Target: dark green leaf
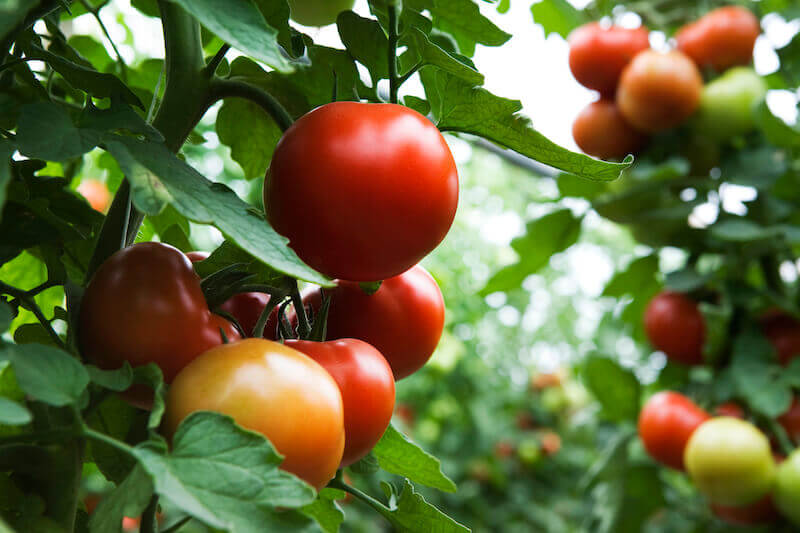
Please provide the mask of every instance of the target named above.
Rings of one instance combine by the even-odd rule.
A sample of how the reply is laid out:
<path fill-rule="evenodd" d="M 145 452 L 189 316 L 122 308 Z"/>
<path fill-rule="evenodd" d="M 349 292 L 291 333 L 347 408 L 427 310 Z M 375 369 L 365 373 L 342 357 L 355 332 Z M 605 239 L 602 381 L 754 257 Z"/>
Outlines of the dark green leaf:
<path fill-rule="evenodd" d="M 311 517 L 317 522 L 324 533 L 338 533 L 340 527 L 344 520 L 344 514 L 341 509 L 334 500 L 341 499 L 345 496 L 344 492 L 336 489 L 326 488 L 321 491 L 315 501 L 301 509 L 304 514 Z"/>
<path fill-rule="evenodd" d="M 63 107 L 49 102 L 39 102 L 24 106 L 20 115 L 17 138 L 20 152 L 29 157 L 53 161 L 61 161 L 80 156 L 96 147 L 100 140 L 100 134 L 94 130 L 76 128 L 71 119 Z"/>
<path fill-rule="evenodd" d="M 409 7 L 419 12 L 427 9 L 432 16 L 435 24 L 445 31 L 461 35 L 470 40 L 488 46 L 500 46 L 510 39 L 511 35 L 503 31 L 480 13 L 478 5 L 470 0 L 405 0 L 403 4 L 404 8 Z"/>
<path fill-rule="evenodd" d="M 128 516 L 133 517 L 141 515 L 148 503 L 153 492 L 153 485 L 150 478 L 143 468 L 137 466 L 130 473 L 118 486 L 101 500 L 90 519 L 89 524 L 91 533 L 121 533 L 123 517 Z"/>
<path fill-rule="evenodd" d="M 339 14 L 337 21 L 338 32 L 343 43 L 352 56 L 369 70 L 373 82 L 388 78 L 388 39 L 377 21 L 373 19 L 363 18 L 350 11 L 346 11 Z"/>
<path fill-rule="evenodd" d="M 639 399 L 641 391 L 641 387 L 637 378 L 631 371 L 622 367 L 616 362 L 608 358 L 597 356 L 590 356 L 584 363 L 582 374 L 583 381 L 602 406 L 602 413 L 609 420 L 619 422 L 629 420 L 636 420 L 639 410 Z"/>
<path fill-rule="evenodd" d="M 2 214 L 2 210 L 6 200 L 6 192 L 11 179 L 11 168 L 9 162 L 11 156 L 16 148 L 13 144 L 5 140 L 0 140 L 0 217 Z"/>
<path fill-rule="evenodd" d="M 89 381 L 89 376 L 85 368 L 73 357 L 61 350 L 48 346 L 36 344 L 10 345 L 4 349 L 11 361 L 19 385 L 26 393 L 34 398 L 50 405 L 63 406 L 75 403 L 79 400 Z"/>
<path fill-rule="evenodd" d="M 270 116 L 258 105 L 250 101 L 236 98 L 226 100 L 220 109 L 217 117 L 216 128 L 220 141 L 231 148 L 231 157 L 241 166 L 246 179 L 263 178 L 269 165 L 275 147 L 282 134 L 281 130 Z"/>
<path fill-rule="evenodd" d="M 434 457 L 427 453 L 390 425 L 372 452 L 381 468 L 385 471 L 405 477 L 415 482 L 447 492 L 456 492 L 456 485 L 442 472 L 440 462 Z"/>
<path fill-rule="evenodd" d="M 401 75 L 406 73 L 413 67 L 427 65 L 433 66 L 457 77 L 472 85 L 481 85 L 484 81 L 484 77 L 472 66 L 461 61 L 430 41 L 426 35 L 416 28 L 412 28 L 404 34 L 400 44 L 408 47 L 407 51 L 400 57 Z"/>
<path fill-rule="evenodd" d="M 103 370 L 91 365 L 86 366 L 91 382 L 108 389 L 119 392 L 123 391 L 129 388 L 133 381 L 133 371 L 127 360 L 119 370 Z"/>

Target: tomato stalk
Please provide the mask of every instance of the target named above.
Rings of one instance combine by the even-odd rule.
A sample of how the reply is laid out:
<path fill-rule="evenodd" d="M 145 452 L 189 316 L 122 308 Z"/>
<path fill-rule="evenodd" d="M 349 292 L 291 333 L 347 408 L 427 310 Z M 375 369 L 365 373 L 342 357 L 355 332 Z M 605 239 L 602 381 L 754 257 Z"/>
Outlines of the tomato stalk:
<path fill-rule="evenodd" d="M 388 8 L 388 62 L 390 89 L 389 99 L 390 103 L 398 103 L 398 93 L 400 82 L 397 69 L 397 57 L 398 34 L 397 5 L 393 2 L 389 2 Z"/>
<path fill-rule="evenodd" d="M 254 338 L 263 338 L 264 334 L 264 330 L 269 317 L 275 308 L 279 305 L 283 298 L 279 298 L 274 295 L 272 295 L 269 301 L 262 311 L 258 319 L 252 332 L 245 332 L 252 334 Z"/>
<path fill-rule="evenodd" d="M 293 124 L 293 119 L 282 105 L 269 93 L 257 87 L 233 78 L 231 79 L 216 79 L 210 82 L 209 101 L 208 106 L 219 100 L 229 97 L 238 97 L 246 99 L 258 105 L 271 116 L 282 131 L 286 131 Z"/>
<path fill-rule="evenodd" d="M 336 477 L 328 483 L 328 487 L 335 488 L 350 493 L 356 498 L 372 508 L 394 525 L 392 510 L 376 499 L 343 481 L 340 476 L 341 470 L 340 470 Z"/>
<path fill-rule="evenodd" d="M 158 495 L 154 493 L 147 506 L 143 512 L 141 517 L 140 528 L 140 533 L 156 533 L 158 528 L 156 515 L 158 507 Z"/>
<path fill-rule="evenodd" d="M 20 306 L 33 313 L 37 319 L 44 328 L 49 336 L 57 346 L 65 350 L 68 350 L 67 346 L 53 328 L 50 322 L 45 316 L 40 307 L 35 301 L 34 296 L 40 292 L 55 285 L 49 281 L 42 284 L 29 291 L 25 291 L 12 286 L 0 281 L 0 293 L 11 295 L 19 302 Z"/>
<path fill-rule="evenodd" d="M 298 335 L 300 339 L 307 339 L 311 329 L 305 307 L 299 289 L 297 281 L 293 279 L 292 282 L 291 299 L 295 309 L 295 313 L 298 318 Z"/>

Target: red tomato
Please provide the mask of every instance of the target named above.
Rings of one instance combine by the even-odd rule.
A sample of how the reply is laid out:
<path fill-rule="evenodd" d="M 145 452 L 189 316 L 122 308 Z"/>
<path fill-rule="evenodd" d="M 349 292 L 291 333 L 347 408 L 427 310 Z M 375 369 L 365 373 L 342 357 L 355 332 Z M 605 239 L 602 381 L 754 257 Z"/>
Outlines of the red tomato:
<path fill-rule="evenodd" d="M 583 152 L 601 159 L 623 159 L 626 155 L 638 152 L 645 142 L 646 136 L 632 127 L 624 118 L 613 101 L 605 100 L 598 100 L 585 108 L 577 117 L 573 125 L 572 131 L 574 140 Z"/>
<path fill-rule="evenodd" d="M 201 353 L 223 342 L 220 328 L 231 341 L 239 339 L 239 334 L 230 322 L 209 311 L 200 286 L 200 279 L 183 253 L 169 245 L 153 242 L 136 244 L 115 253 L 101 265 L 87 286 L 81 306 L 79 336 L 82 353 L 87 359 L 103 368 L 112 369 L 119 368 L 127 360 L 133 367 L 155 362 L 161 369 L 166 382 L 170 383 L 180 370 Z"/>
<path fill-rule="evenodd" d="M 242 328 L 246 335 L 252 335 L 256 324 L 262 312 L 269 302 L 270 295 L 258 292 L 247 292 L 234 295 L 222 304 L 219 309 L 233 316 Z M 264 327 L 264 339 L 277 340 L 277 307 L 270 314 Z M 210 255 L 206 252 L 194 251 L 185 253 L 192 263 L 204 260 Z"/>
<path fill-rule="evenodd" d="M 570 34 L 568 39 L 569 49 L 569 65 L 573 75 L 578 82 L 587 87 L 599 91 L 603 96 L 613 97 L 622 71 L 634 56 L 641 51 L 649 48 L 648 30 L 643 27 L 628 29 L 617 26 L 604 27 L 595 21 L 579 27 Z"/>
<path fill-rule="evenodd" d="M 764 333 L 776 349 L 780 363 L 784 365 L 788 364 L 793 358 L 800 355 L 800 323 L 794 318 L 781 312 L 769 312 L 762 320 L 762 327 Z"/>
<path fill-rule="evenodd" d="M 334 476 L 341 462 L 345 439 L 342 396 L 336 382 L 324 368 L 303 353 L 278 343 L 262 339 L 246 339 L 241 341 L 212 348 L 186 366 L 175 379 L 168 393 L 164 422 L 165 434 L 172 436 L 183 419 L 195 411 L 213 411 L 229 415 L 241 426 L 264 435 L 284 457 L 281 468 L 296 475 L 320 490 Z"/>
<path fill-rule="evenodd" d="M 560 436 L 556 433 L 552 432 L 545 432 L 541 438 L 541 448 L 544 454 L 548 456 L 551 456 L 557 453 L 561 448 L 561 440 Z"/>
<path fill-rule="evenodd" d="M 684 450 L 692 434 L 702 423 L 711 418 L 709 414 L 692 402 L 689 398 L 676 392 L 664 391 L 653 395 L 647 402 L 640 413 L 638 424 L 639 435 L 648 453 L 656 460 L 670 467 L 680 470 L 684 470 Z"/>
<path fill-rule="evenodd" d="M 730 524 L 744 526 L 761 524 L 773 522 L 779 518 L 770 493 L 753 503 L 738 507 L 732 506 L 726 506 L 712 503 L 710 506 L 713 513 L 722 520 Z"/>
<path fill-rule="evenodd" d="M 326 369 L 333 377 L 341 391 L 344 409 L 345 444 L 341 467 L 346 467 L 364 457 L 380 439 L 391 421 L 395 400 L 395 384 L 390 367 L 380 352 L 365 342 L 354 339 L 343 339 L 327 342 L 317 342 L 298 340 L 286 340 L 285 345 L 306 354 Z"/>
<path fill-rule="evenodd" d="M 669 291 L 662 291 L 648 304 L 643 319 L 646 335 L 655 348 L 664 352 L 669 358 L 682 363 L 692 365 L 701 364 L 703 360 L 702 352 L 705 339 L 705 321 L 696 303 L 680 293 Z"/>
<path fill-rule="evenodd" d="M 790 438 L 796 443 L 800 443 L 800 400 L 795 396 L 790 407 L 787 411 L 777 418 L 777 420 L 786 431 Z"/>
<path fill-rule="evenodd" d="M 681 28 L 676 35 L 678 49 L 691 58 L 702 68 L 712 68 L 719 73 L 735 65 L 746 65 L 751 63 L 755 41 L 760 33 L 759 19 L 747 9 L 739 6 L 728 6 L 713 10 L 696 21 Z"/>
<path fill-rule="evenodd" d="M 393 104 L 372 104 L 352 102 L 335 102 L 315 109 L 298 120 L 284 135 L 276 147 L 264 187 L 264 203 L 269 221 L 278 232 L 289 238 L 291 247 L 310 266 L 333 278 L 356 281 L 376 281 L 398 275 L 412 267 L 439 244 L 448 232 L 456 212 L 458 193 L 458 178 L 454 159 L 441 133 L 427 118 L 406 107 Z"/>
<path fill-rule="evenodd" d="M 510 442 L 505 440 L 501 440 L 496 443 L 494 447 L 494 454 L 496 458 L 501 459 L 505 459 L 509 458 L 513 454 L 515 450 L 514 445 Z"/>
<path fill-rule="evenodd" d="M 77 190 L 89 203 L 93 209 L 102 213 L 106 212 L 111 202 L 112 197 L 105 183 L 97 180 L 88 179 L 81 182 Z"/>
<path fill-rule="evenodd" d="M 401 403 L 396 405 L 396 415 L 406 426 L 410 428 L 414 426 L 416 415 L 415 409 L 410 405 Z"/>
<path fill-rule="evenodd" d="M 646 132 L 656 132 L 676 127 L 685 121 L 699 106 L 704 82 L 697 67 L 687 56 L 678 51 L 662 53 L 651 50 L 646 50 L 637 55 L 623 71 L 617 91 L 616 100 L 620 111 L 627 121 L 636 128 Z"/>
<path fill-rule="evenodd" d="M 736 418 L 743 419 L 745 418 L 745 413 L 743 409 L 737 403 L 733 402 L 727 402 L 717 406 L 714 410 L 714 416 L 723 416 Z"/>
<path fill-rule="evenodd" d="M 374 346 L 388 360 L 396 381 L 408 376 L 421 368 L 432 355 L 440 339 L 444 325 L 444 301 L 438 286 L 435 281 L 425 269 L 418 265 L 402 274 L 385 280 L 377 291 L 370 295 L 364 292 L 357 283 L 343 282 L 329 292 L 331 298 L 327 324 L 327 339 L 353 338 L 362 340 Z M 314 309 L 318 309 L 321 302 L 321 293 L 315 290 L 303 299 Z"/>

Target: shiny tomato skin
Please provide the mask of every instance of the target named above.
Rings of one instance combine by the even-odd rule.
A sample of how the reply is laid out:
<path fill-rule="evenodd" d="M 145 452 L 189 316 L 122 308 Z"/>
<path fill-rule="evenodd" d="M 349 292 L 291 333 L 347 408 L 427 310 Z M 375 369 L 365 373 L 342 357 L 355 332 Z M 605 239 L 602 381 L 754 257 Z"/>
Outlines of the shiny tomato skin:
<path fill-rule="evenodd" d="M 340 12 L 352 9 L 355 0 L 288 0 L 291 19 L 300 24 L 307 26 L 325 26 L 335 23 Z"/>
<path fill-rule="evenodd" d="M 282 344 L 262 339 L 247 339 L 237 342 L 218 346 L 202 354 L 183 369 L 173 382 L 168 392 L 163 431 L 171 437 L 182 420 L 192 412 L 206 410 L 229 415 L 241 426 L 264 435 L 284 457 L 281 468 L 296 475 L 319 490 L 334 476 L 341 462 L 345 439 L 342 397 L 336 382 L 322 366 L 304 354 Z"/>
<path fill-rule="evenodd" d="M 686 56 L 678 51 L 662 53 L 651 50 L 646 50 L 637 55 L 623 71 L 616 95 L 616 101 L 621 113 L 630 124 L 644 132 L 653 133 L 676 127 L 681 124 L 695 112 L 699 105 L 703 87 L 702 77 L 696 65 Z"/>
<path fill-rule="evenodd" d="M 183 253 L 169 245 L 153 242 L 146 242 L 133 245 L 117 252 L 102 264 L 88 284 L 81 305 L 79 331 L 80 346 L 84 357 L 102 368 L 111 369 L 119 368 L 126 361 L 135 367 L 153 362 L 161 368 L 166 382 L 170 383 L 180 370 L 201 353 L 223 342 L 220 327 L 231 342 L 241 337 L 231 323 L 209 311 L 200 284 L 200 279 Z"/>
<path fill-rule="evenodd" d="M 713 10 L 696 21 L 681 28 L 676 35 L 678 49 L 694 60 L 700 68 L 711 68 L 720 72 L 737 65 L 748 65 L 752 59 L 755 42 L 760 32 L 759 20 L 754 14 L 745 8 L 737 6 L 727 6 Z"/>
<path fill-rule="evenodd" d="M 675 392 L 665 391 L 654 394 L 647 402 L 640 413 L 638 424 L 638 432 L 645 448 L 651 457 L 665 465 L 678 470 L 684 470 L 684 453 L 686 445 L 694 431 L 704 422 L 710 419 L 710 415 L 685 396 Z"/>
<path fill-rule="evenodd" d="M 624 118 L 613 101 L 605 100 L 599 100 L 588 105 L 576 118 L 573 124 L 572 132 L 575 142 L 584 153 L 603 159 L 623 159 L 626 155 L 638 152 L 646 142 L 646 136 L 631 126 Z"/>
<path fill-rule="evenodd" d="M 303 116 L 289 128 L 277 145 L 265 180 L 264 201 L 267 217 L 277 232 L 289 238 L 291 248 L 310 266 L 333 278 L 354 281 L 377 281 L 401 274 L 417 263 L 443 240 L 454 220 L 458 196 L 458 176 L 454 159 L 441 133 L 428 119 L 409 108 L 399 105 L 350 102 L 335 102 L 320 107 Z"/>
<path fill-rule="evenodd" d="M 647 306 L 643 319 L 645 332 L 652 345 L 659 350 L 663 352 L 671 359 L 689 365 L 697 365 L 703 362 L 702 352 L 705 339 L 705 321 L 696 303 L 681 293 L 669 291 L 663 291 L 654 297 Z"/>
<path fill-rule="evenodd" d="M 371 295 L 364 292 L 358 284 L 350 282 L 340 282 L 337 287 L 327 292 L 331 297 L 327 325 L 327 339 L 353 338 L 363 340 L 376 348 L 386 359 L 391 367 L 396 381 L 404 378 L 419 370 L 429 359 L 437 346 L 444 327 L 445 309 L 443 297 L 435 279 L 422 267 L 418 265 L 402 274 L 385 280 L 377 291 Z M 320 291 L 313 291 L 304 300 L 314 309 L 318 309 L 321 301 Z"/>
<path fill-rule="evenodd" d="M 375 348 L 364 342 L 354 339 L 342 339 L 326 342 L 317 342 L 298 340 L 286 340 L 285 345 L 307 355 L 325 368 L 335 380 L 341 391 L 344 409 L 345 447 L 341 463 L 342 468 L 354 463 L 364 457 L 380 439 L 391 421 L 395 402 L 395 384 L 391 369 L 385 359 Z"/>
<path fill-rule="evenodd" d="M 112 196 L 104 182 L 92 179 L 88 179 L 81 182 L 77 190 L 89 203 L 92 208 L 98 212 L 105 213 L 110 205 Z"/>
<path fill-rule="evenodd" d="M 781 312 L 770 312 L 761 321 L 763 332 L 769 340 L 774 346 L 781 364 L 786 365 L 793 359 L 800 355 L 800 322 L 794 318 Z"/>
<path fill-rule="evenodd" d="M 576 28 L 568 37 L 569 51 L 569 64 L 572 74 L 578 82 L 587 87 L 599 91 L 604 97 L 613 97 L 622 71 L 634 56 L 641 51 L 649 48 L 648 30 L 643 27 L 628 29 L 617 26 L 605 27 L 595 21 Z"/>
<path fill-rule="evenodd" d="M 783 427 L 792 441 L 797 444 L 800 444 L 800 399 L 796 396 L 795 396 L 788 410 L 777 418 L 778 423 Z"/>

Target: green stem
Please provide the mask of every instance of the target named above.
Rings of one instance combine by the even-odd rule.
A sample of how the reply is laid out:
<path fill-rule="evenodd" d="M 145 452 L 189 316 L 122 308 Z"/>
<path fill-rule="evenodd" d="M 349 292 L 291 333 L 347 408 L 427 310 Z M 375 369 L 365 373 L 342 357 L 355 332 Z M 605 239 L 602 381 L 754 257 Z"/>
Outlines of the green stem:
<path fill-rule="evenodd" d="M 388 13 L 388 62 L 390 89 L 389 101 L 396 104 L 398 101 L 398 93 L 400 82 L 397 70 L 397 56 L 398 32 L 397 7 L 395 3 L 390 1 L 387 7 Z"/>
<path fill-rule="evenodd" d="M 408 72 L 400 77 L 398 81 L 398 86 L 401 86 L 425 64 L 423 62 L 419 62 L 412 67 Z"/>
<path fill-rule="evenodd" d="M 349 493 L 371 507 L 385 518 L 391 523 L 394 524 L 394 520 L 392 515 L 392 511 L 386 506 L 376 499 L 354 487 L 344 482 L 340 478 L 335 478 L 327 485 L 330 487 L 339 489 Z"/>
<path fill-rule="evenodd" d="M 293 279 L 292 282 L 291 298 L 295 309 L 295 313 L 298 319 L 298 335 L 300 339 L 307 339 L 311 329 L 308 318 L 302 298 L 300 294 L 297 281 Z"/>
<path fill-rule="evenodd" d="M 231 47 L 229 44 L 225 43 L 217 52 L 214 57 L 210 60 L 204 70 L 205 75 L 209 78 L 213 77 L 217 69 L 227 53 Z"/>
<path fill-rule="evenodd" d="M 266 324 L 270 315 L 273 311 L 280 303 L 282 299 L 275 296 L 271 296 L 270 299 L 265 307 L 262 311 L 256 323 L 252 332 L 245 332 L 250 334 L 255 338 L 263 338 Z"/>
<path fill-rule="evenodd" d="M 84 426 L 81 432 L 84 437 L 103 443 L 124 453 L 135 459 L 136 457 L 132 447 L 121 441 L 115 439 L 105 434 L 92 429 L 88 426 Z"/>
<path fill-rule="evenodd" d="M 795 447 L 791 441 L 785 429 L 775 420 L 768 417 L 764 417 L 764 421 L 768 426 L 771 432 L 777 440 L 783 454 L 787 456 L 791 454 L 794 451 Z"/>
<path fill-rule="evenodd" d="M 158 528 L 156 515 L 158 506 L 158 494 L 153 494 L 141 517 L 140 533 L 156 533 Z"/>
<path fill-rule="evenodd" d="M 171 526 L 163 530 L 159 533 L 174 533 L 191 520 L 193 518 L 190 516 L 186 516 Z"/>
<path fill-rule="evenodd" d="M 100 7 L 94 8 L 89 4 L 88 0 L 80 0 L 81 3 L 88 12 L 92 14 L 100 27 L 104 35 L 110 44 L 120 65 L 120 70 L 123 81 L 127 84 L 128 78 L 128 73 L 127 66 L 115 43 L 111 37 L 105 25 L 101 19 L 99 13 Z"/>
<path fill-rule="evenodd" d="M 0 293 L 9 294 L 19 301 L 20 306 L 33 313 L 55 344 L 64 350 L 68 350 L 66 345 L 61 338 L 55 331 L 50 322 L 45 316 L 40 307 L 35 300 L 34 295 L 43 290 L 39 288 L 47 285 L 47 282 L 29 291 L 25 291 L 12 286 L 0 281 Z"/>
<path fill-rule="evenodd" d="M 773 255 L 765 255 L 760 258 L 759 263 L 763 273 L 767 287 L 780 295 L 785 295 L 785 287 L 779 272 L 779 262 Z"/>
<path fill-rule="evenodd" d="M 211 81 L 210 88 L 210 105 L 219 100 L 230 97 L 237 97 L 246 99 L 258 105 L 271 116 L 282 131 L 286 131 L 293 124 L 293 119 L 279 101 L 270 94 L 260 88 L 242 81 L 232 78 L 230 79 L 215 79 Z"/>

